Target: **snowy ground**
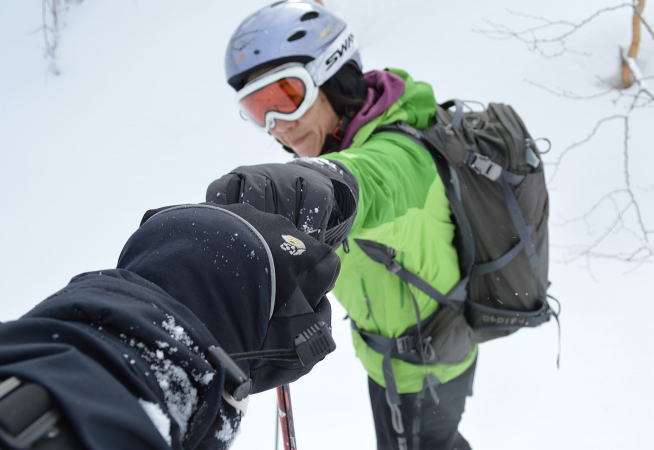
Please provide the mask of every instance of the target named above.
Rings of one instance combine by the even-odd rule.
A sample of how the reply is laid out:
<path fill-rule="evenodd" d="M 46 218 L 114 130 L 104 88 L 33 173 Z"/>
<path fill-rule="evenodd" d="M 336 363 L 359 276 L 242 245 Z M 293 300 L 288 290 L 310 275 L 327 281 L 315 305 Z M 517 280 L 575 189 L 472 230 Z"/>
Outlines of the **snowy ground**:
<path fill-rule="evenodd" d="M 623 9 L 599 16 L 572 37 L 568 47 L 578 52 L 555 58 L 540 56 L 515 40 L 494 40 L 472 30 L 489 27 L 485 20 L 521 29 L 541 22 L 506 12 L 511 9 L 532 15 L 579 22 L 601 7 L 620 4 L 606 0 L 573 2 L 561 0 L 528 4 L 515 0 L 451 2 L 442 1 L 326 0 L 327 5 L 347 18 L 360 38 L 366 69 L 394 66 L 408 69 L 415 78 L 432 82 L 441 101 L 451 97 L 511 103 L 519 110 L 535 136 L 548 136 L 554 143 L 548 166 L 565 154 L 551 183 L 552 292 L 563 303 L 561 369 L 556 370 L 557 332 L 554 323 L 482 346 L 473 398 L 468 403 L 461 428 L 476 449 L 654 449 L 651 435 L 654 367 L 649 319 L 654 315 L 651 263 L 631 265 L 600 257 L 569 260 L 576 250 L 588 248 L 612 222 L 613 212 L 602 203 L 584 224 L 568 221 L 585 213 L 606 193 L 624 186 L 622 119 L 609 120 L 589 142 L 565 152 L 566 146 L 586 139 L 599 119 L 623 113 L 628 102 L 612 94 L 583 100 L 557 96 L 533 83 L 587 97 L 606 88 L 597 79 L 616 75 L 618 44 L 629 43 L 629 10 Z M 244 16 L 267 2 L 256 0 L 233 2 L 202 0 L 86 0 L 67 11 L 56 63 L 62 75 L 52 76 L 42 55 L 41 2 L 1 0 L 0 9 L 0 198 L 3 208 L 0 224 L 0 320 L 14 319 L 80 272 L 114 266 L 120 249 L 146 209 L 169 204 L 202 201 L 207 183 L 237 165 L 288 160 L 270 139 L 239 118 L 222 74 L 223 51 L 230 32 Z M 335 304 L 334 330 L 339 350 L 292 387 L 298 444 L 303 449 L 372 449 L 374 442 L 365 375 L 353 354 L 343 310 Z M 654 118 L 651 107 L 631 113 L 629 167 L 634 194 L 642 206 L 642 221 L 654 228 L 653 182 L 649 171 L 654 163 L 647 134 Z M 234 449 L 274 448 L 274 401 L 271 393 L 254 397 Z M 636 243 L 633 209 L 623 214 L 624 225 L 595 250 L 602 253 L 633 250 Z M 640 63 L 644 75 L 654 73 L 654 39 L 644 31 Z M 654 22 L 650 4 L 644 15 Z"/>

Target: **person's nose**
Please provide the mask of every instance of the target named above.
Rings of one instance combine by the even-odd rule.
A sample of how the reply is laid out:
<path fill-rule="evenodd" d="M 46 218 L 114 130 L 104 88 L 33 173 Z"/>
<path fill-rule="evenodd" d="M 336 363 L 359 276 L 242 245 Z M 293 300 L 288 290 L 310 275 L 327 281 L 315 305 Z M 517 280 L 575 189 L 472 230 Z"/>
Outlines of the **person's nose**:
<path fill-rule="evenodd" d="M 280 119 L 275 119 L 275 125 L 272 129 L 271 131 L 282 133 L 292 130 L 297 124 L 296 120 L 291 121 Z"/>

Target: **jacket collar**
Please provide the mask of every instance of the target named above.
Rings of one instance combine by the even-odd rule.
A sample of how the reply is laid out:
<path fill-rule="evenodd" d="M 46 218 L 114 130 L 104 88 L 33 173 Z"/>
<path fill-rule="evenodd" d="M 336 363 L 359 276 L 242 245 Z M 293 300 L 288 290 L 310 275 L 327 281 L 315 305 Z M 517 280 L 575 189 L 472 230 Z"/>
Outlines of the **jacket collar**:
<path fill-rule="evenodd" d="M 373 70 L 363 75 L 368 88 L 367 96 L 363 106 L 354 117 L 347 128 L 345 135 L 339 148 L 344 149 L 350 146 L 355 135 L 362 127 L 385 112 L 393 104 L 401 97 L 405 89 L 405 82 L 401 77 L 388 71 Z"/>

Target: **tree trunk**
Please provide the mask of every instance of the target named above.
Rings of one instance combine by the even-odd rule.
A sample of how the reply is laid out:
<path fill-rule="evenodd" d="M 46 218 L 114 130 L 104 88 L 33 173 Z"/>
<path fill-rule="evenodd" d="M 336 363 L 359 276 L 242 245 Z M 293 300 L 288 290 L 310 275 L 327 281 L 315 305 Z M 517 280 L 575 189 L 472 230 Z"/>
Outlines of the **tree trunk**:
<path fill-rule="evenodd" d="M 626 89 L 632 86 L 633 82 L 633 74 L 627 62 L 626 58 L 629 58 L 633 60 L 637 57 L 640 43 L 641 20 L 640 18 L 644 9 L 646 0 L 637 0 L 632 18 L 632 40 L 626 56 L 621 53 L 622 57 L 622 67 L 621 74 L 622 88 Z"/>

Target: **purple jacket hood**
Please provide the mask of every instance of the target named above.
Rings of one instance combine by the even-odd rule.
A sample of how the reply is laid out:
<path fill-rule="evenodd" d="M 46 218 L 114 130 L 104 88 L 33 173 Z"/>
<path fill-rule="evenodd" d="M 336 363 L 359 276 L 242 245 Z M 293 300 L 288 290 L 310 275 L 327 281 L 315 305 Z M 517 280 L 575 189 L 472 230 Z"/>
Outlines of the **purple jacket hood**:
<path fill-rule="evenodd" d="M 404 92 L 405 86 L 404 80 L 399 76 L 387 71 L 374 70 L 364 74 L 365 81 L 368 88 L 366 99 L 362 107 L 352 120 L 347 129 L 340 147 L 341 150 L 349 147 L 358 130 L 373 119 L 379 116 L 400 98 Z"/>

